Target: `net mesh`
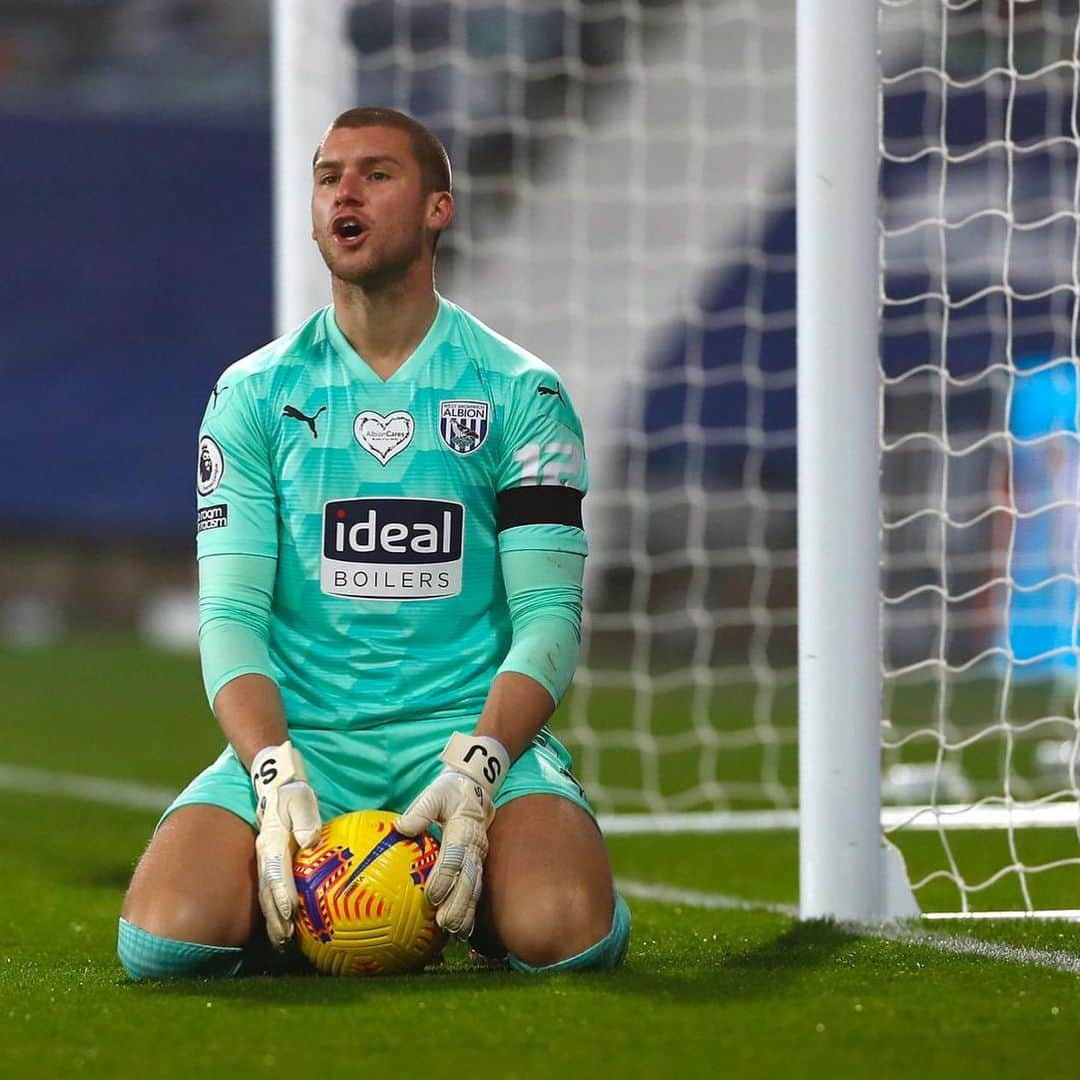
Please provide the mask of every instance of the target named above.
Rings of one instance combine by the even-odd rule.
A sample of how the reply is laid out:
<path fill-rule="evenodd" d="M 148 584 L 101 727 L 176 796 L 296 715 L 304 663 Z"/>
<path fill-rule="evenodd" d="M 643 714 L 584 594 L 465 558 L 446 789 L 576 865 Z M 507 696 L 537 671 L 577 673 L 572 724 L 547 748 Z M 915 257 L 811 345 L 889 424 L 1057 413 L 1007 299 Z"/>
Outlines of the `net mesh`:
<path fill-rule="evenodd" d="M 906 821 L 934 827 L 937 841 L 909 860 L 918 896 L 951 907 L 1038 908 L 1040 874 L 1080 865 L 1076 830 L 1038 839 L 1020 833 L 1043 806 L 1076 804 L 1079 733 L 1076 686 L 1078 545 L 1076 372 L 1080 174 L 1077 157 L 1078 20 L 1075 1 L 1041 4 L 885 0 L 879 5 L 883 50 L 881 89 L 882 419 L 885 798 L 915 805 Z M 989 862 L 948 826 L 996 810 L 1001 831 L 985 842 L 997 853 Z"/>
<path fill-rule="evenodd" d="M 444 137 L 455 166 L 457 221 L 440 243 L 440 290 L 557 367 L 585 422 L 593 484 L 586 508 L 591 545 L 581 667 L 554 725 L 599 811 L 675 812 L 796 806 L 794 8 L 789 0 L 398 0 L 359 0 L 343 5 L 342 58 L 309 57 L 297 80 L 327 80 L 343 64 L 358 101 L 409 110 Z M 925 907 L 1039 907 L 1037 883 L 1048 868 L 1078 869 L 1077 825 L 1029 848 L 1019 827 L 1029 806 L 1076 803 L 1080 731 L 1076 683 L 1077 489 L 1078 154 L 1076 1 L 881 0 L 882 583 L 885 801 L 907 809 L 892 816 Z M 971 860 L 950 827 L 965 808 L 1002 810 L 995 868 Z"/>
<path fill-rule="evenodd" d="M 659 812 L 749 806 L 792 806 L 795 798 L 794 493 L 793 15 L 786 0 L 734 3 L 630 2 L 530 3 L 354 3 L 347 22 L 361 100 L 410 110 L 444 136 L 455 165 L 457 222 L 440 243 L 439 283 L 445 293 L 555 366 L 567 383 L 587 431 L 592 485 L 586 508 L 591 546 L 582 660 L 571 696 L 554 722 L 598 810 Z"/>

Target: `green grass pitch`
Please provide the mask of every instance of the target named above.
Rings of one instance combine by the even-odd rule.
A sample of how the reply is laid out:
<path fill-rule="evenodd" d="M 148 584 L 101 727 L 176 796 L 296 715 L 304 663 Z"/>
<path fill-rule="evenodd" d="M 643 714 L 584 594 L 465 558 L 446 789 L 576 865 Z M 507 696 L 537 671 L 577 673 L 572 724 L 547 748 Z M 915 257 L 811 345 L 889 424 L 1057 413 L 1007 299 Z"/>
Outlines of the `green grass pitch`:
<path fill-rule="evenodd" d="M 154 823 L 154 813 L 77 799 L 14 792 L 0 784 L 0 1076 L 235 1076 L 356 1072 L 387 1076 L 421 1073 L 502 1077 L 580 1076 L 1053 1077 L 1074 1072 L 1080 1045 L 1080 975 L 1021 960 L 1057 957 L 1062 969 L 1080 954 L 1080 926 L 1060 923 L 978 923 L 934 925 L 935 934 L 988 943 L 992 955 L 959 955 L 926 942 L 862 936 L 826 924 L 802 924 L 778 910 L 695 906 L 694 894 L 786 906 L 797 902 L 796 838 L 790 833 L 610 837 L 611 860 L 620 879 L 687 892 L 663 903 L 630 897 L 635 926 L 627 965 L 617 973 L 535 979 L 472 967 L 463 948 L 451 948 L 444 966 L 424 975 L 366 982 L 297 975 L 135 986 L 126 981 L 115 958 L 116 917 L 127 880 Z M 0 764 L 178 788 L 216 753 L 222 741 L 205 707 L 195 660 L 146 652 L 129 639 L 83 641 L 41 652 L 0 652 L 4 704 Z M 1001 854 L 985 836 L 959 841 L 956 854 L 974 878 L 1001 863 Z M 1047 877 L 1040 903 L 1080 908 L 1080 877 L 1069 873 Z M 933 835 L 904 847 L 917 873 L 932 862 Z M 1031 860 L 1053 852 L 1065 840 L 1052 833 L 1030 834 Z"/>

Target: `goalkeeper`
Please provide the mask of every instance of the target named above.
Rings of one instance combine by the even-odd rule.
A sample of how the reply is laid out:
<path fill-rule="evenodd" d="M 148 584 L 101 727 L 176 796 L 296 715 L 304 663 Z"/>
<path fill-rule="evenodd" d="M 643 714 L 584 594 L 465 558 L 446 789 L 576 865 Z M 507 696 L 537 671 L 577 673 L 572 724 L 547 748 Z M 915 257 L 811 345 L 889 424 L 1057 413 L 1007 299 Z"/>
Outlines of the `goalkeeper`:
<path fill-rule="evenodd" d="M 391 808 L 403 833 L 439 826 L 444 843 L 427 887 L 441 926 L 522 971 L 605 969 L 621 963 L 629 937 L 629 910 L 614 889 L 604 842 L 566 751 L 546 726 L 578 662 L 585 539 L 580 511 L 587 478 L 580 421 L 553 370 L 439 295 L 432 284 L 436 244 L 454 213 L 449 159 L 439 139 L 412 118 L 389 109 L 363 108 L 338 116 L 322 140 L 313 162 L 312 235 L 330 271 L 333 302 L 294 331 L 227 368 L 212 391 L 201 429 L 197 461 L 200 648 L 206 692 L 229 746 L 168 808 L 135 871 L 120 918 L 118 955 L 132 978 L 238 973 L 264 933 L 281 949 L 293 934 L 292 853 L 315 840 L 322 820 L 359 808 Z"/>

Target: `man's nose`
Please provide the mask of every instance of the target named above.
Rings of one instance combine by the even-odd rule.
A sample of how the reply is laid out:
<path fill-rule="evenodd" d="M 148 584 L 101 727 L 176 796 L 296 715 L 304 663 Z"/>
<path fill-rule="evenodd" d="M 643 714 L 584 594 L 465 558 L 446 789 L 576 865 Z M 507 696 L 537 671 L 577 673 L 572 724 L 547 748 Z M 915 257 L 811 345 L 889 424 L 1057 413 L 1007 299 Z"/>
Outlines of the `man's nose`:
<path fill-rule="evenodd" d="M 356 172 L 346 169 L 342 174 L 336 189 L 336 199 L 337 203 L 350 202 L 363 202 L 363 185 L 359 176 Z"/>

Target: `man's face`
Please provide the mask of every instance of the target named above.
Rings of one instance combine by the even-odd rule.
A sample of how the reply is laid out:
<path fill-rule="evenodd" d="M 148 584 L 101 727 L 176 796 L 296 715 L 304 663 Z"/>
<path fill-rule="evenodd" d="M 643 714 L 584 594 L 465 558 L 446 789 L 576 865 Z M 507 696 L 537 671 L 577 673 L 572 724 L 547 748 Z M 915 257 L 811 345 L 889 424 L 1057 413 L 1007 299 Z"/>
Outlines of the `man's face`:
<path fill-rule="evenodd" d="M 445 225 L 449 210 L 439 203 L 449 202 L 449 196 L 424 193 L 419 166 L 413 155 L 409 134 L 389 127 L 335 128 L 325 139 L 315 164 L 312 203 L 313 236 L 332 275 L 356 285 L 373 286 L 395 279 L 424 255 L 429 245 L 428 230 Z"/>

